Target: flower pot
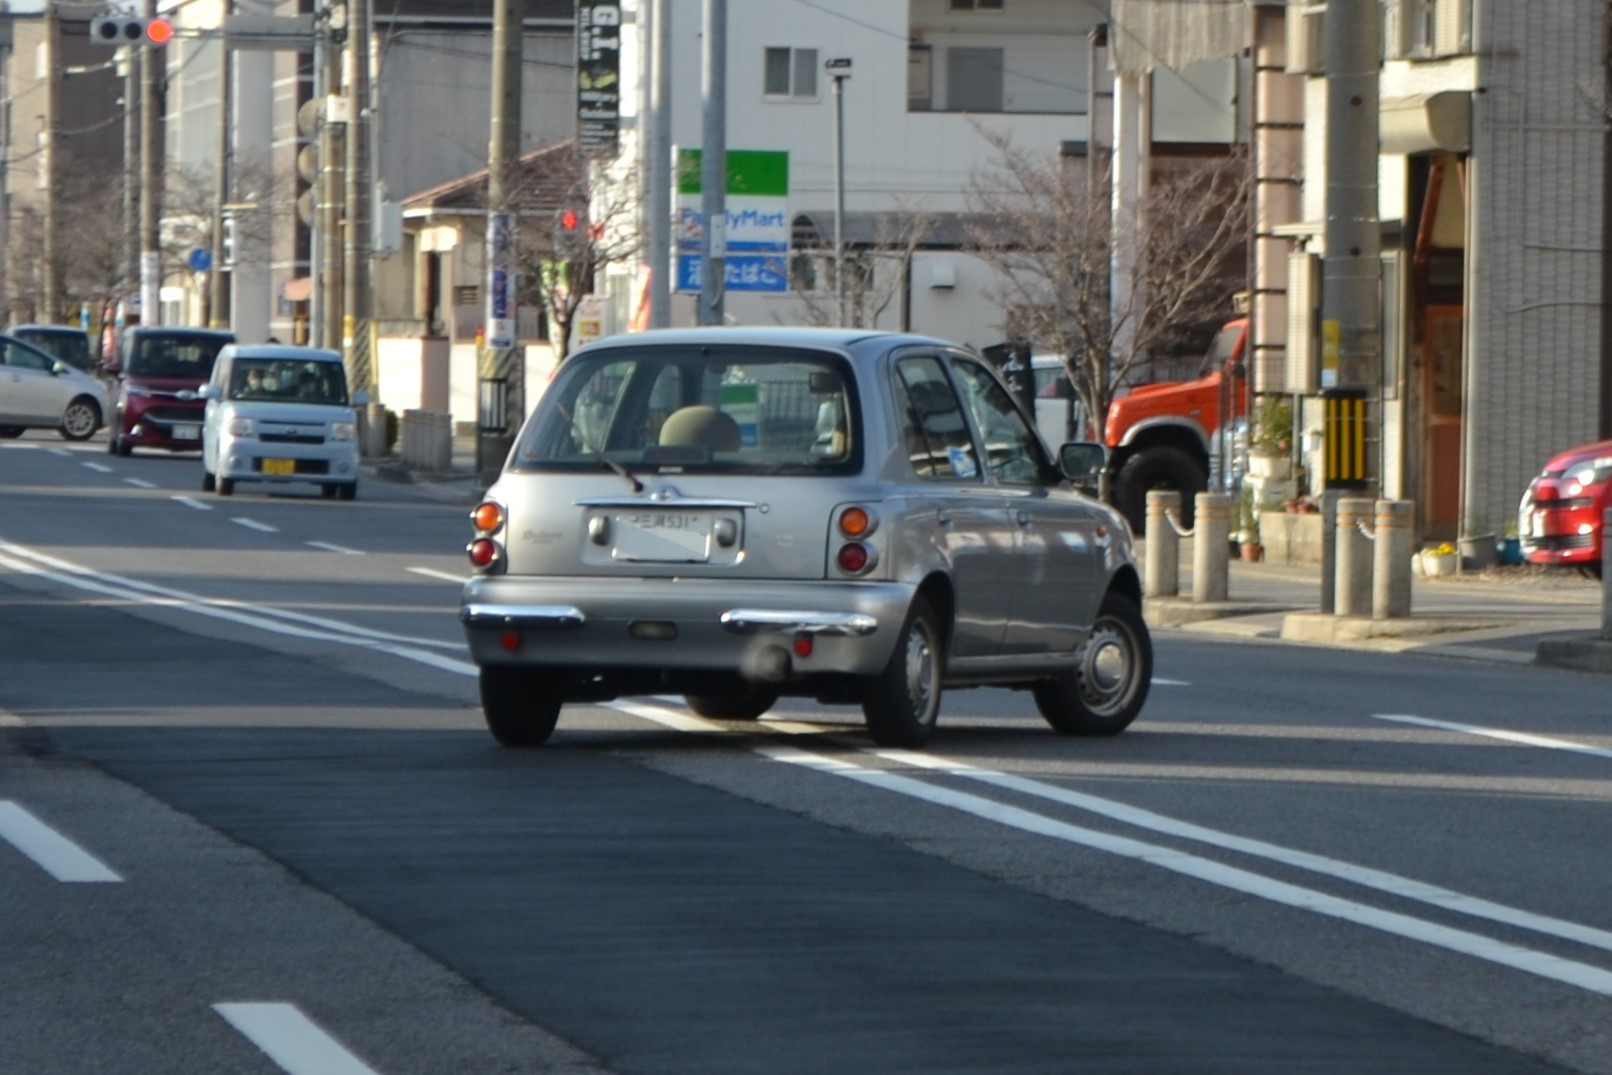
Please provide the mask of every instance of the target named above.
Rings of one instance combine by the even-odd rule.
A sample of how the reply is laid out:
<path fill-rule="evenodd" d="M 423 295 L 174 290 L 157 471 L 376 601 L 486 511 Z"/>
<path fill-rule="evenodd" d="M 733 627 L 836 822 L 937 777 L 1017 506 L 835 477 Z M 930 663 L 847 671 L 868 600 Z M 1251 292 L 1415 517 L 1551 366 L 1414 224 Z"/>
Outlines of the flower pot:
<path fill-rule="evenodd" d="M 1256 542 L 1244 542 L 1240 547 L 1241 559 L 1246 562 L 1257 562 L 1263 559 L 1263 546 Z"/>
<path fill-rule="evenodd" d="M 1465 567 L 1474 570 L 1481 570 L 1495 565 L 1498 559 L 1498 548 L 1495 535 L 1487 534 L 1461 538 L 1458 542 L 1459 552 Z"/>
<path fill-rule="evenodd" d="M 1418 559 L 1424 576 L 1452 575 L 1457 572 L 1459 564 L 1459 554 L 1453 551 L 1447 553 L 1430 550 L 1425 550 L 1418 554 Z"/>
<path fill-rule="evenodd" d="M 1251 476 L 1280 480 L 1288 480 L 1291 476 L 1292 461 L 1285 455 L 1274 455 L 1254 453 L 1250 455 L 1248 460 L 1249 472 Z"/>

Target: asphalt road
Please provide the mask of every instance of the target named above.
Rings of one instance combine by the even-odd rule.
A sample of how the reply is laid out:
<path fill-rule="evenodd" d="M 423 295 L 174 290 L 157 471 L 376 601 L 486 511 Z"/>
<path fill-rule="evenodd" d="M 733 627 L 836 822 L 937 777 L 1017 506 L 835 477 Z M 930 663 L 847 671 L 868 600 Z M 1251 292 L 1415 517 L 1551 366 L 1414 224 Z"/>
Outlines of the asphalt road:
<path fill-rule="evenodd" d="M 1159 634 L 1158 680 L 1143 720 L 1114 741 L 1054 737 L 1022 694 L 990 690 L 950 694 L 932 747 L 921 755 L 874 750 L 853 711 L 787 702 L 756 726 L 705 723 L 669 697 L 567 709 L 548 749 L 500 751 L 482 728 L 455 617 L 467 506 L 371 483 L 352 504 L 243 489 L 230 500 L 200 494 L 195 456 L 117 458 L 34 436 L 0 447 L 0 711 L 0 994 L 7 1072 L 345 1072 L 1457 1072 L 1612 1071 L 1612 908 L 1606 904 L 1610 738 L 1601 679 L 1557 670 Z"/>

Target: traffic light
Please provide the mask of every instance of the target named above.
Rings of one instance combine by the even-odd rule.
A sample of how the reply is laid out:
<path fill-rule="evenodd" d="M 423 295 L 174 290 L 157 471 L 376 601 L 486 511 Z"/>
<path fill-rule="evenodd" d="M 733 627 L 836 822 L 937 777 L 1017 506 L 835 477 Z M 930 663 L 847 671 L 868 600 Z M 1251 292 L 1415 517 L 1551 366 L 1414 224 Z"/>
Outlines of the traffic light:
<path fill-rule="evenodd" d="M 580 250 L 584 244 L 587 229 L 585 215 L 581 209 L 573 206 L 565 206 L 555 212 L 554 235 L 555 246 L 561 251 L 572 252 Z"/>
<path fill-rule="evenodd" d="M 92 17 L 89 27 L 89 36 L 92 43 L 114 46 L 165 46 L 176 34 L 170 19 L 160 17 L 148 19 L 124 16 Z"/>

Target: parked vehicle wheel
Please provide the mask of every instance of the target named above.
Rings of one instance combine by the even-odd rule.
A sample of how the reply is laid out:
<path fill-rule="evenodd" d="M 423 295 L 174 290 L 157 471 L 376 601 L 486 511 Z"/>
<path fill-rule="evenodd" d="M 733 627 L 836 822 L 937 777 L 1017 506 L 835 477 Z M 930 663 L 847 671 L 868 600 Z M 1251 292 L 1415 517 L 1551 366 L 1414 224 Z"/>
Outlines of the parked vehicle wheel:
<path fill-rule="evenodd" d="M 505 747 L 535 747 L 547 742 L 555 729 L 562 702 L 559 693 L 544 673 L 525 668 L 503 665 L 482 666 L 479 672 L 479 690 L 485 721 L 495 740 Z"/>
<path fill-rule="evenodd" d="M 1178 491 L 1181 496 L 1180 525 L 1190 529 L 1194 523 L 1196 494 L 1207 489 L 1206 469 L 1198 460 L 1182 449 L 1166 446 L 1141 449 L 1124 462 L 1115 478 L 1115 503 L 1126 517 L 1135 533 L 1142 534 L 1145 530 L 1147 492 L 1157 489 Z"/>
<path fill-rule="evenodd" d="M 81 441 L 89 439 L 101 427 L 101 416 L 99 408 L 92 400 L 86 397 L 80 397 L 71 401 L 65 409 L 59 431 L 63 438 L 72 441 Z"/>
<path fill-rule="evenodd" d="M 322 498 L 333 499 L 338 496 L 338 486 L 332 483 L 325 483 L 320 486 L 320 494 Z"/>
<path fill-rule="evenodd" d="M 201 488 L 203 492 L 211 492 L 215 490 L 216 486 L 216 477 L 212 473 L 204 471 L 202 479 Z"/>
<path fill-rule="evenodd" d="M 339 486 L 339 499 L 346 501 L 352 501 L 356 499 L 357 485 L 356 481 L 351 483 L 347 483 Z"/>
<path fill-rule="evenodd" d="M 114 432 L 108 443 L 108 452 L 119 457 L 129 457 L 132 451 L 132 446 L 124 439 Z"/>
<path fill-rule="evenodd" d="M 0 439 L 14 439 L 20 437 L 24 432 L 26 428 L 19 426 L 0 426 Z"/>
<path fill-rule="evenodd" d="M 723 696 L 685 695 L 685 700 L 691 710 L 701 717 L 720 720 L 754 720 L 760 718 L 776 704 L 778 697 L 777 692 L 764 691 L 745 695 Z"/>
<path fill-rule="evenodd" d="M 1104 598 L 1090 636 L 1082 647 L 1077 668 L 1056 679 L 1036 685 L 1033 692 L 1037 708 L 1046 721 L 1061 735 L 1110 736 L 1122 732 L 1139 714 L 1150 688 L 1152 669 L 1151 640 L 1139 606 L 1127 596 L 1111 591 Z"/>
<path fill-rule="evenodd" d="M 229 478 L 219 477 L 216 481 L 216 490 L 219 496 L 228 496 L 232 495 L 235 489 L 235 481 Z"/>
<path fill-rule="evenodd" d="M 867 727 L 875 742 L 881 745 L 914 748 L 923 746 L 934 730 L 938 718 L 944 658 L 942 633 L 935 613 L 927 600 L 921 595 L 915 598 L 899 634 L 896 647 L 885 669 L 865 682 L 862 706 Z"/>

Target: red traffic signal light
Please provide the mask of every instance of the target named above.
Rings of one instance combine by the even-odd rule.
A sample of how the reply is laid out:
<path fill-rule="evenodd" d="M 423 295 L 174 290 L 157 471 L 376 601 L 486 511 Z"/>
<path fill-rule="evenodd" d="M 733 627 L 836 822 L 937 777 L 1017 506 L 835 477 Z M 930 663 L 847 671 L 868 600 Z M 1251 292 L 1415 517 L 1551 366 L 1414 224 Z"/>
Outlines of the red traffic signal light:
<path fill-rule="evenodd" d="M 573 232 L 577 230 L 580 223 L 580 218 L 578 213 L 573 209 L 567 209 L 561 211 L 559 219 L 562 229 L 568 232 Z"/>
<path fill-rule="evenodd" d="M 150 44 L 159 45 L 166 45 L 174 36 L 174 28 L 172 22 L 165 18 L 154 18 L 147 21 L 145 27 L 145 38 Z"/>
<path fill-rule="evenodd" d="M 94 43 L 116 47 L 127 45 L 166 45 L 176 34 L 171 20 L 162 17 L 149 19 L 119 16 L 92 17 L 89 28 L 89 38 Z"/>

